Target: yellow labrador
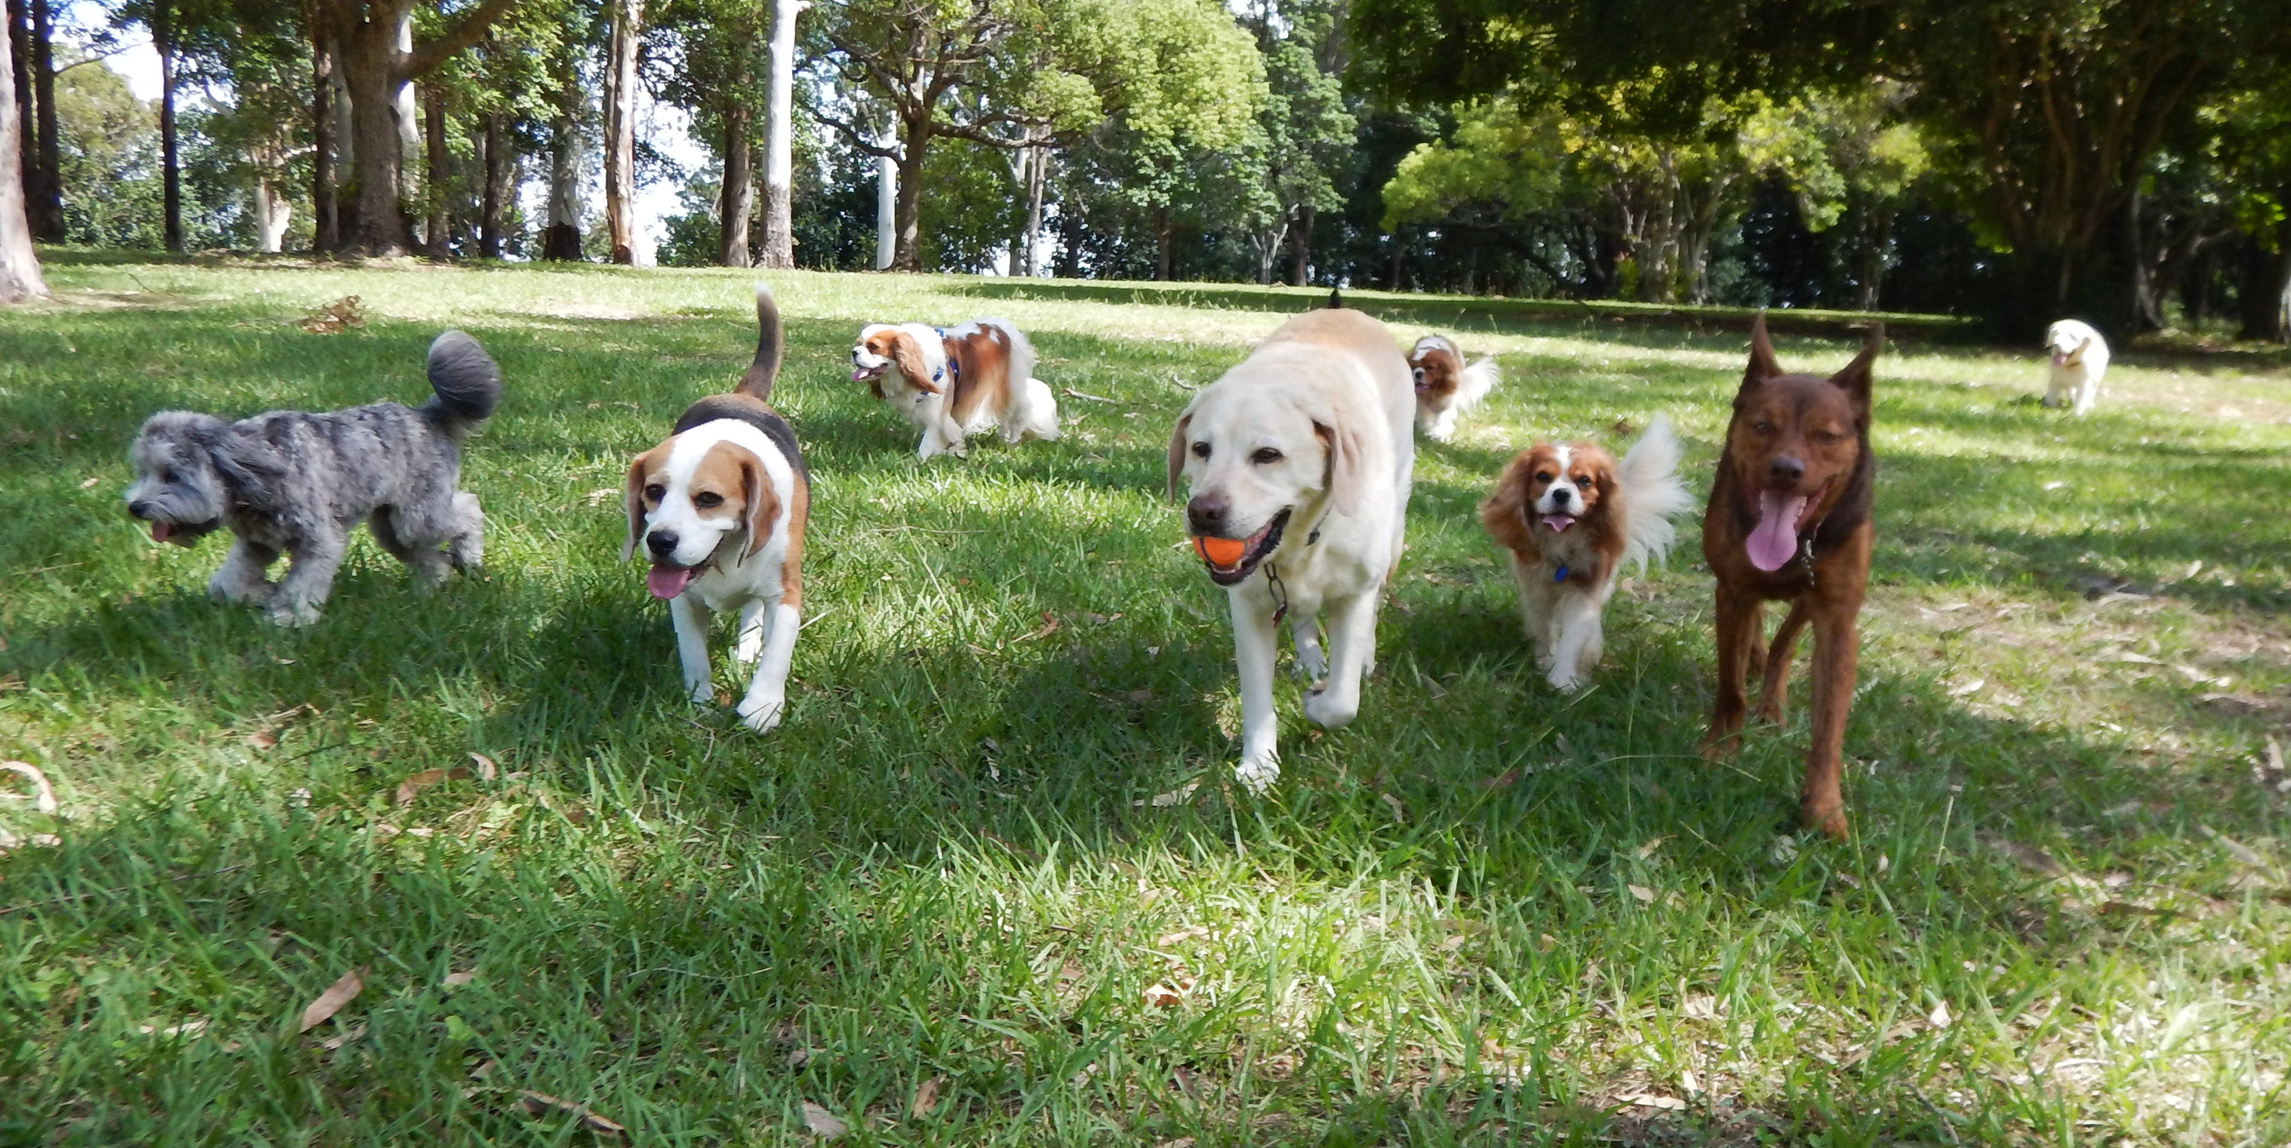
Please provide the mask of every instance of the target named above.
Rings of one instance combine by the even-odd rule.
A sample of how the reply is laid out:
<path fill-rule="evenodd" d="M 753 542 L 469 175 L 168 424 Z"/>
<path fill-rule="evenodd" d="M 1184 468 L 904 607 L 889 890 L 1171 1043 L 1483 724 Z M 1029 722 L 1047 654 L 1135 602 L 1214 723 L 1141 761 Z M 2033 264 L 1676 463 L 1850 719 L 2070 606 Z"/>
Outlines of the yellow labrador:
<path fill-rule="evenodd" d="M 1410 368 L 1384 324 L 1358 311 L 1332 307 L 1293 318 L 1192 401 L 1178 420 L 1167 451 L 1170 492 L 1182 475 L 1189 483 L 1188 529 L 1213 581 L 1229 589 L 1243 712 L 1243 747 L 1236 777 L 1254 792 L 1264 792 L 1278 775 L 1277 726 L 1271 705 L 1277 627 L 1284 615 L 1292 627 L 1299 671 L 1310 679 L 1326 678 L 1305 694 L 1305 716 L 1325 728 L 1341 728 L 1358 714 L 1361 676 L 1373 669 L 1376 622 L 1381 593 L 1401 554 L 1412 475 L 1414 395 Z M 1329 652 L 1325 660 L 1316 631 L 1323 607 L 1328 611 Z"/>

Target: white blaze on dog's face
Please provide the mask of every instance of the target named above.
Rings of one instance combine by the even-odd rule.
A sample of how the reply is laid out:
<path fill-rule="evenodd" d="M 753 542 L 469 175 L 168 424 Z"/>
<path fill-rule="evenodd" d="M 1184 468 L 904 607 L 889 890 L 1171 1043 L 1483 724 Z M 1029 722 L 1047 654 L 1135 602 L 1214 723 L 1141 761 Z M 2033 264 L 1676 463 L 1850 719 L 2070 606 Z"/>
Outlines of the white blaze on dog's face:
<path fill-rule="evenodd" d="M 1530 450 L 1525 504 L 1541 526 L 1553 533 L 1562 533 L 1595 511 L 1614 478 L 1612 460 L 1603 451 L 1570 444 L 1541 444 Z"/>
<path fill-rule="evenodd" d="M 1292 397 L 1272 389 L 1214 388 L 1203 392 L 1180 419 L 1170 444 L 1169 465 L 1171 488 L 1181 473 L 1188 481 L 1187 530 L 1197 538 L 1241 542 L 1242 550 L 1223 562 L 1208 548 L 1199 549 L 1213 580 L 1224 586 L 1239 583 L 1280 546 L 1284 530 L 1298 518 L 1315 522 L 1334 493 L 1340 506 L 1345 500 L 1338 488 L 1357 479 L 1336 430 L 1299 407 Z"/>
<path fill-rule="evenodd" d="M 2056 365 L 2071 365 L 2077 362 L 2090 340 L 2089 328 L 2080 323 L 2063 321 L 2053 324 L 2048 332 L 2047 346 L 2051 353 L 2051 361 Z"/>
<path fill-rule="evenodd" d="M 911 380 L 926 384 L 931 381 L 915 337 L 898 326 L 889 324 L 871 324 L 863 328 L 852 349 L 852 380 L 869 382 L 880 395 L 880 383 L 886 373 L 895 366 Z"/>
<path fill-rule="evenodd" d="M 768 538 L 778 514 L 778 501 L 765 464 L 748 448 L 704 433 L 692 432 L 673 438 L 638 457 L 629 469 L 626 494 L 630 530 L 623 552 L 624 560 L 641 545 L 652 567 L 646 583 L 655 597 L 674 598 L 698 572 L 719 561 L 736 562 L 756 553 Z M 736 534 L 740 536 L 737 554 L 720 553 Z"/>
<path fill-rule="evenodd" d="M 212 440 L 228 427 L 217 417 L 186 412 L 163 412 L 148 419 L 131 450 L 131 461 L 137 476 L 124 496 L 130 515 L 148 523 L 153 540 L 189 547 L 206 534 L 220 527 L 230 500 L 227 481 L 217 467 L 208 448 Z"/>

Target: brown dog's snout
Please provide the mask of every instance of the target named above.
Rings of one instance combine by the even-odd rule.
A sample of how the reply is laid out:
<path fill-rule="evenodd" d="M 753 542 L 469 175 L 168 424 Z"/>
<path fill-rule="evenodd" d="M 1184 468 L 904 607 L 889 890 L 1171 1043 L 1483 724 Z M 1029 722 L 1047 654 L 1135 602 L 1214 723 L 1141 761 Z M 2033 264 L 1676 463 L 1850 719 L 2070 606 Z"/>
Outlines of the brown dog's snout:
<path fill-rule="evenodd" d="M 1769 477 L 1776 482 L 1796 483 L 1802 479 L 1806 472 L 1806 466 L 1803 460 L 1788 455 L 1776 455 L 1769 460 L 1768 469 Z"/>
<path fill-rule="evenodd" d="M 1223 528 L 1230 511 L 1229 501 L 1221 494 L 1208 493 L 1195 496 L 1187 503 L 1187 516 L 1193 534 L 1213 534 Z"/>

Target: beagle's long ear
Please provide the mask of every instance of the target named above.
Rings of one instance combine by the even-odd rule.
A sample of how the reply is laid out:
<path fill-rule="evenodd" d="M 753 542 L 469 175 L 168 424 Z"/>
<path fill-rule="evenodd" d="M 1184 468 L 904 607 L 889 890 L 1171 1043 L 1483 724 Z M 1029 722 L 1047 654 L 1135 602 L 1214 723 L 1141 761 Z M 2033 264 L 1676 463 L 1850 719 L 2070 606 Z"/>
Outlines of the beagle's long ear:
<path fill-rule="evenodd" d="M 632 557 L 644 531 L 646 513 L 643 496 L 647 452 L 632 461 L 626 477 L 624 499 L 628 523 L 628 530 L 620 558 L 624 563 Z"/>
<path fill-rule="evenodd" d="M 1176 495 L 1176 488 L 1184 467 L 1187 454 L 1187 438 L 1192 414 L 1189 408 L 1178 420 L 1172 433 L 1167 452 L 1167 476 L 1164 495 L 1173 499 Z"/>
<path fill-rule="evenodd" d="M 891 356 L 895 365 L 908 379 L 912 386 L 928 393 L 940 393 L 941 388 L 931 377 L 932 372 L 925 363 L 917 339 L 901 329 L 890 334 Z"/>
<path fill-rule="evenodd" d="M 1740 392 L 1747 392 L 1766 381 L 1783 373 L 1774 354 L 1767 332 L 1764 310 L 1754 316 L 1750 331 L 1750 343 L 1748 364 Z"/>
<path fill-rule="evenodd" d="M 761 460 L 751 454 L 741 462 L 747 540 L 741 555 L 742 561 L 755 555 L 769 538 L 771 529 L 779 516 L 779 500 Z"/>
<path fill-rule="evenodd" d="M 1831 377 L 1830 381 L 1846 392 L 1863 424 L 1867 424 L 1872 398 L 1872 366 L 1883 344 L 1884 328 L 1882 323 L 1872 323 L 1869 329 L 1863 349 L 1847 366 Z"/>
<path fill-rule="evenodd" d="M 1324 474 L 1324 487 L 1336 510 L 1349 517 L 1357 512 L 1363 485 L 1366 480 L 1363 446 L 1356 432 L 1316 420 L 1313 424 L 1316 436 L 1322 440 L 1326 454 Z"/>

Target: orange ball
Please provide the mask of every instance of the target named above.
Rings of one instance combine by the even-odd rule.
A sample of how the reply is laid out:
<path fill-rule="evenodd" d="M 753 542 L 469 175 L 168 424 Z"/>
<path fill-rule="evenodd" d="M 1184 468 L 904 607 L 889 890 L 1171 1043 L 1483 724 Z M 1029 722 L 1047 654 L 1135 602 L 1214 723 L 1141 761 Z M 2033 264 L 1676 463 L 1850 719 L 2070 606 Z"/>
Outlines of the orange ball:
<path fill-rule="evenodd" d="M 1205 560 L 1222 567 L 1236 566 L 1241 560 L 1246 550 L 1245 542 L 1238 540 L 1200 536 L 1195 536 L 1194 541 L 1196 550 Z"/>

